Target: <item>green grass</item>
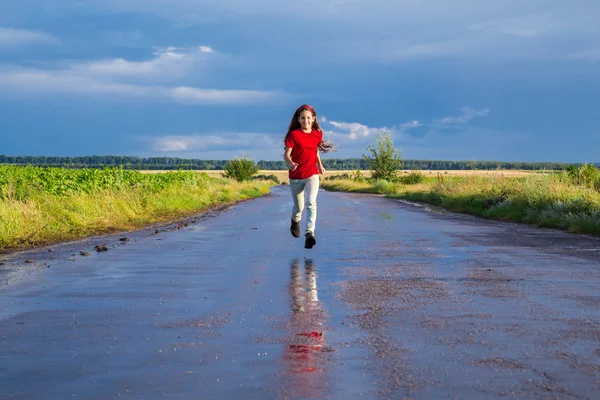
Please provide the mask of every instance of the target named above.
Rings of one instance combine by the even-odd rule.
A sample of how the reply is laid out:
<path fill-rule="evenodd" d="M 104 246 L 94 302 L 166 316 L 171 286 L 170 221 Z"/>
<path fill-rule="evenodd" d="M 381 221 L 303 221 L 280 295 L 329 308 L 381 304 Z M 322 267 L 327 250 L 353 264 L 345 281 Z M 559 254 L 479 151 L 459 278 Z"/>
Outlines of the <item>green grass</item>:
<path fill-rule="evenodd" d="M 525 223 L 535 226 L 563 229 L 572 232 L 600 235 L 600 193 L 593 184 L 575 182 L 572 174 L 560 173 L 550 174 L 536 174 L 520 177 L 477 176 L 461 177 L 424 177 L 420 183 L 410 184 L 383 181 L 359 182 L 350 179 L 323 181 L 321 185 L 324 189 L 338 191 L 377 193 L 392 197 L 433 204 L 451 211 L 471 214 L 486 218 Z"/>
<path fill-rule="evenodd" d="M 23 248 L 81 238 L 86 236 L 138 229 L 150 224 L 167 222 L 199 213 L 209 208 L 261 196 L 268 193 L 273 181 L 253 181 L 241 183 L 226 179 L 210 178 L 205 174 L 188 171 L 175 171 L 162 174 L 148 174 L 116 168 L 100 170 L 72 170 L 56 168 L 0 166 L 0 250 Z"/>

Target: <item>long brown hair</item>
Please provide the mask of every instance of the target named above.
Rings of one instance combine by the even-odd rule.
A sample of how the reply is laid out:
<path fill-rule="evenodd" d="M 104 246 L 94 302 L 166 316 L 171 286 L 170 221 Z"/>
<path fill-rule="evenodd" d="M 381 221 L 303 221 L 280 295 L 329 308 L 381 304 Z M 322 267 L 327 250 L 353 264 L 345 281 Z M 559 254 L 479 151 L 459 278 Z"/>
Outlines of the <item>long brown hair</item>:
<path fill-rule="evenodd" d="M 318 131 L 322 133 L 323 131 L 319 124 L 317 117 L 316 112 L 313 107 L 307 104 L 302 104 L 295 112 L 293 116 L 289 125 L 287 133 L 283 142 L 287 141 L 289 136 L 292 131 L 301 129 L 301 126 L 298 120 L 300 115 L 302 111 L 307 110 L 312 113 L 313 117 L 312 129 Z M 327 141 L 322 141 L 318 145 L 318 151 L 324 152 L 335 151 L 333 142 Z"/>

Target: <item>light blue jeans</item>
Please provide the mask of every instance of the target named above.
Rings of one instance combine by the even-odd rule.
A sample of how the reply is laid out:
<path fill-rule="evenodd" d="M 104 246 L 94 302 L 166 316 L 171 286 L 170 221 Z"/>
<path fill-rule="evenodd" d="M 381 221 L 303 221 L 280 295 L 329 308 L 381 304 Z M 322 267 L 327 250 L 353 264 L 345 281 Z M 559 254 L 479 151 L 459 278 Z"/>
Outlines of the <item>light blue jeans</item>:
<path fill-rule="evenodd" d="M 305 189 L 308 199 L 306 203 L 307 213 L 307 218 L 306 233 L 311 232 L 314 234 L 317 214 L 317 196 L 319 189 L 319 176 L 318 174 L 306 179 L 290 179 L 290 187 L 294 205 L 293 204 L 292 217 L 293 220 L 299 222 L 301 219 L 302 210 L 304 209 L 305 197 Z"/>

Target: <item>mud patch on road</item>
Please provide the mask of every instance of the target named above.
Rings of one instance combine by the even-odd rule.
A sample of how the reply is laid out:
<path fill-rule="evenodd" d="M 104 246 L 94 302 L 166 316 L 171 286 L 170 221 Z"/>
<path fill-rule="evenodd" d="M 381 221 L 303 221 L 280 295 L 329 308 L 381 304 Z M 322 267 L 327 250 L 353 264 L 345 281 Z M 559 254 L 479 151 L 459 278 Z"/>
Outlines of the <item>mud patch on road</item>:
<path fill-rule="evenodd" d="M 392 310 L 402 310 L 419 308 L 427 304 L 433 304 L 451 297 L 445 284 L 427 279 L 410 278 L 406 279 L 380 278 L 365 278 L 365 279 L 346 281 L 341 284 L 342 288 L 339 296 L 341 300 L 349 304 L 354 308 L 358 310 L 375 310 L 385 308 Z"/>
<path fill-rule="evenodd" d="M 523 364 L 513 360 L 507 359 L 500 357 L 492 357 L 490 358 L 483 358 L 472 362 L 471 365 L 482 366 L 486 366 L 492 368 L 520 369 L 520 370 L 529 368 Z"/>
<path fill-rule="evenodd" d="M 589 319 L 569 318 L 571 319 L 554 319 L 552 322 L 556 328 L 554 330 L 557 334 L 559 341 L 555 342 L 564 344 L 564 341 L 575 340 L 581 342 L 582 339 L 586 339 L 596 344 L 600 343 L 600 323 Z M 559 329 L 558 326 L 567 324 L 568 329 Z"/>
<path fill-rule="evenodd" d="M 338 268 L 340 276 L 356 276 L 373 277 L 378 277 L 379 273 L 375 269 L 367 267 L 340 267 Z"/>
<path fill-rule="evenodd" d="M 420 327 L 429 330 L 437 330 L 446 331 L 450 329 L 459 328 L 465 325 L 458 320 L 469 321 L 470 325 L 475 325 L 478 323 L 473 320 L 488 320 L 494 317 L 490 314 L 462 314 L 458 316 L 436 315 L 426 314 L 420 318 Z"/>
<path fill-rule="evenodd" d="M 533 329 L 527 328 L 523 324 L 519 323 L 505 323 L 501 324 L 490 324 L 488 328 L 492 331 L 508 334 L 513 338 L 520 338 L 528 336 L 530 337 L 535 334 Z"/>
<path fill-rule="evenodd" d="M 594 358 L 598 359 L 598 357 L 593 354 L 589 357 L 584 357 L 573 353 L 562 351 L 556 351 L 553 355 L 555 358 L 562 361 L 572 369 L 574 369 L 589 376 L 596 377 L 600 378 L 600 364 L 591 362 L 590 358 Z M 600 385 L 600 379 L 597 384 Z"/>
<path fill-rule="evenodd" d="M 443 337 L 438 338 L 439 343 L 440 343 L 451 348 L 457 348 L 465 346 L 473 346 L 477 345 L 479 346 L 490 347 L 491 345 L 490 343 L 481 339 L 476 337 L 477 332 L 473 333 L 463 333 L 459 336 Z"/>
<path fill-rule="evenodd" d="M 422 318 L 420 323 L 420 327 L 426 330 L 432 330 L 430 329 L 439 330 L 447 330 L 450 325 L 447 321 L 443 319 L 438 316 L 434 317 L 430 316 L 426 316 Z"/>
<path fill-rule="evenodd" d="M 496 298 L 509 298 L 522 297 L 523 295 L 520 290 L 514 287 L 515 278 L 491 268 L 479 269 L 479 268 L 469 272 L 467 277 L 462 279 L 463 285 L 469 288 L 478 289 L 472 291 L 487 297 Z"/>

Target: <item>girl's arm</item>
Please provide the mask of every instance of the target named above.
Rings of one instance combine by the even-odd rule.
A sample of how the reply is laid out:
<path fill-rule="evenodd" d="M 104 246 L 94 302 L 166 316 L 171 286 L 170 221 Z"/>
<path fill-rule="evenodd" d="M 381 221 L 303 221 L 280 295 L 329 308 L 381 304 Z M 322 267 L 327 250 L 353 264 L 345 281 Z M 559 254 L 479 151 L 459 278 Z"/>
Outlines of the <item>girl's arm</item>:
<path fill-rule="evenodd" d="M 326 172 L 324 167 L 323 166 L 318 149 L 317 151 L 317 166 L 319 173 L 319 174 L 323 175 Z"/>
<path fill-rule="evenodd" d="M 284 152 L 284 160 L 288 166 L 289 168 L 289 170 L 294 171 L 298 166 L 298 164 L 292 161 L 291 156 L 291 154 L 292 148 L 290 148 L 286 146 Z"/>

